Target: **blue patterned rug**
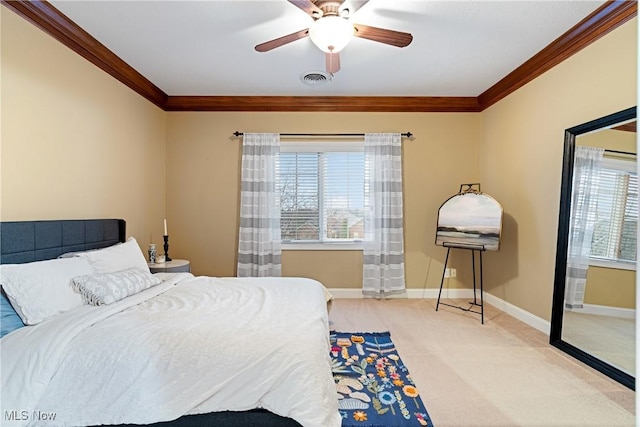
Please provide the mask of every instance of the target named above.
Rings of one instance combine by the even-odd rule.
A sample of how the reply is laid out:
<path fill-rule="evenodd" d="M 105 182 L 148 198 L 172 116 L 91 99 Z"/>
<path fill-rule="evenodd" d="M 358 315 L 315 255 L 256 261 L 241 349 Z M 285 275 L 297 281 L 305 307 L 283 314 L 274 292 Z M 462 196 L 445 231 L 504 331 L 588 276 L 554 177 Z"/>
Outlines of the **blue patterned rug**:
<path fill-rule="evenodd" d="M 388 332 L 366 333 L 346 333 L 332 331 L 330 336 L 332 348 L 331 353 L 333 372 L 339 399 L 338 406 L 343 419 L 342 426 L 377 427 L 434 426 L 407 369 L 398 354 Z"/>

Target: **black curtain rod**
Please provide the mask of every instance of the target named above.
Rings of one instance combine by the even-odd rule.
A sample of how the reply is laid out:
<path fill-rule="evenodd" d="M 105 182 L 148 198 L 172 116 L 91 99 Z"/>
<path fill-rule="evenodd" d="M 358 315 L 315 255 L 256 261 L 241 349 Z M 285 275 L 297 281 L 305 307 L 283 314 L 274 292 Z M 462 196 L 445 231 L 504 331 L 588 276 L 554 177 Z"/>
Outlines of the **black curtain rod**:
<path fill-rule="evenodd" d="M 291 133 L 282 133 L 279 135 L 284 136 L 309 137 L 321 136 L 332 137 L 363 137 L 366 135 L 363 133 L 311 133 L 307 134 Z M 401 136 L 404 137 L 410 138 L 414 135 L 410 132 L 402 133 L 401 132 Z M 243 132 L 236 131 L 232 134 L 236 137 L 244 136 Z"/>
<path fill-rule="evenodd" d="M 637 153 L 622 151 L 615 150 L 605 149 L 605 152 L 619 154 L 628 155 L 637 156 Z"/>

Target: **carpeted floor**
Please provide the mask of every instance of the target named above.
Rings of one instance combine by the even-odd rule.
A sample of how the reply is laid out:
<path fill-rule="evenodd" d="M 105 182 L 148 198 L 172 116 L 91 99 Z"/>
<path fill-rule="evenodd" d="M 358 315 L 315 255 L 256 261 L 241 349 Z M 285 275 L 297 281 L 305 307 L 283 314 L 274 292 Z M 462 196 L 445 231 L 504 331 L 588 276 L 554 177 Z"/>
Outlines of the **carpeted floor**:
<path fill-rule="evenodd" d="M 390 331 L 393 340 L 416 385 L 436 427 L 461 426 L 609 426 L 635 426 L 635 393 L 548 344 L 549 337 L 487 304 L 485 308 L 485 324 L 481 325 L 478 315 L 443 306 L 435 313 L 435 300 L 405 299 L 376 300 L 366 299 L 335 299 L 330 314 L 331 329 L 346 331 Z"/>
<path fill-rule="evenodd" d="M 620 318 L 601 315 L 586 314 L 577 312 L 565 311 L 563 319 L 563 327 L 562 334 L 563 340 L 580 348 L 585 349 L 596 357 L 609 363 L 630 374 L 635 376 L 635 319 Z"/>

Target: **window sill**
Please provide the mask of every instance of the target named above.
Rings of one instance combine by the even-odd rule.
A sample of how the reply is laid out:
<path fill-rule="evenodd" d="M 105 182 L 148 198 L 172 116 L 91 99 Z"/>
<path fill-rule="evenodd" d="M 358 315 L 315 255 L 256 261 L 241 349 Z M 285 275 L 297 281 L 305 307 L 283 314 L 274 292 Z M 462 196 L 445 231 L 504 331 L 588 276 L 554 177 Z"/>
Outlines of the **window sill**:
<path fill-rule="evenodd" d="M 317 251 L 363 251 L 363 245 L 360 241 L 355 243 L 282 243 L 281 248 L 284 252 L 289 250 L 294 251 L 302 250 Z"/>
<path fill-rule="evenodd" d="M 589 264 L 590 266 L 606 268 L 623 270 L 627 270 L 636 271 L 636 263 L 632 263 L 620 262 L 601 260 L 595 259 L 590 259 Z"/>

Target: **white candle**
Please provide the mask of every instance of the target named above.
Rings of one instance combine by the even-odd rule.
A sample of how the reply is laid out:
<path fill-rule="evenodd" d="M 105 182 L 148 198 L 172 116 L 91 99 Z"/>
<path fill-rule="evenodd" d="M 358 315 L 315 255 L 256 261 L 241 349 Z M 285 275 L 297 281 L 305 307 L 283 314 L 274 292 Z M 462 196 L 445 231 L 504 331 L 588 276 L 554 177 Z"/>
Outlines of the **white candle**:
<path fill-rule="evenodd" d="M 168 234 L 167 227 L 167 223 L 165 218 L 164 221 L 164 235 L 167 236 Z"/>

